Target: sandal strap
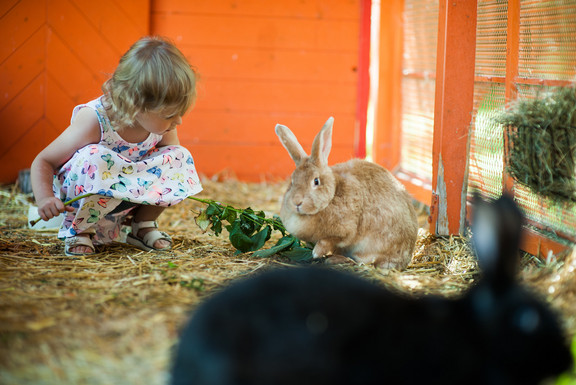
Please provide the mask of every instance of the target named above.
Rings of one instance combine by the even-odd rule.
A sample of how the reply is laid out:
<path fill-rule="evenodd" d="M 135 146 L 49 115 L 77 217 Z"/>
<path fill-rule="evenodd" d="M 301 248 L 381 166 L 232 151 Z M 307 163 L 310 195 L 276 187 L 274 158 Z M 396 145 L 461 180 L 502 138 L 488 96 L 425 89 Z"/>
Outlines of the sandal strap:
<path fill-rule="evenodd" d="M 65 238 L 65 245 L 67 249 L 71 249 L 78 246 L 85 246 L 89 248 L 93 251 L 95 251 L 95 249 L 90 236 L 91 235 L 85 236 L 80 235 L 86 233 L 81 233 L 81 234 Z"/>
<path fill-rule="evenodd" d="M 172 243 L 172 238 L 166 233 L 162 231 L 154 230 L 152 230 L 144 235 L 142 238 L 143 243 L 149 247 L 153 247 L 154 243 L 159 240 L 165 240 L 171 243 Z"/>
<path fill-rule="evenodd" d="M 132 222 L 132 233 L 134 237 L 138 237 L 138 233 L 140 229 L 147 229 L 152 228 L 156 229 L 148 232 L 141 238 L 141 242 L 148 247 L 153 248 L 154 243 L 159 240 L 166 240 L 172 244 L 173 240 L 168 234 L 162 231 L 156 230 L 158 227 L 157 221 L 142 221 L 140 222 Z"/>
<path fill-rule="evenodd" d="M 148 221 L 134 222 L 133 220 L 132 225 L 132 233 L 137 234 L 140 229 L 147 228 L 158 228 L 158 225 L 156 221 Z"/>

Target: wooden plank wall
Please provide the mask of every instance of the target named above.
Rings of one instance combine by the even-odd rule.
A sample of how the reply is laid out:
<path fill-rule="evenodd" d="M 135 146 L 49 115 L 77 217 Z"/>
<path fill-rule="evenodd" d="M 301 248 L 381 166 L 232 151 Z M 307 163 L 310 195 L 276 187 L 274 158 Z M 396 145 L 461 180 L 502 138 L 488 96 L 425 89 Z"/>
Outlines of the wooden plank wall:
<path fill-rule="evenodd" d="M 3 0 L 0 4 L 0 78 L 0 121 L 2 137 L 0 145 L 0 183 L 14 182 L 20 169 L 28 168 L 35 155 L 68 126 L 73 107 L 101 95 L 101 85 L 116 66 L 120 57 L 136 39 L 148 33 L 150 9 L 149 0 L 106 0 L 95 2 L 76 0 Z"/>
<path fill-rule="evenodd" d="M 292 128 L 308 150 L 314 137 L 329 115 L 336 118 L 331 164 L 353 157 L 356 138 L 360 16 L 360 0 L 284 0 L 280 1 L 258 0 L 135 0 L 87 2 L 82 0 L 4 0 L 0 6 L 0 91 L 0 122 L 4 139 L 0 142 L 0 183 L 14 182 L 19 170 L 28 167 L 36 154 L 68 126 L 72 108 L 101 94 L 101 85 L 114 69 L 121 55 L 142 35 L 155 34 L 171 38 L 199 71 L 201 77 L 197 106 L 186 117 L 179 131 L 182 143 L 192 151 L 200 173 L 210 176 L 224 172 L 248 181 L 273 180 L 288 177 L 294 165 L 274 135 L 274 125 L 279 122 Z"/>
<path fill-rule="evenodd" d="M 154 0 L 152 4 L 151 33 L 169 37 L 175 42 L 201 74 L 198 99 L 195 109 L 186 116 L 179 132 L 181 142 L 193 152 L 198 171 L 208 175 L 228 171 L 242 180 L 261 181 L 287 177 L 293 168 L 293 163 L 274 135 L 275 123 L 282 123 L 293 129 L 307 151 L 310 147 L 314 136 L 329 116 L 335 116 L 334 137 L 331 163 L 350 159 L 354 154 L 358 75 L 360 0 L 331 1 L 327 0 L 286 0 L 280 1 L 258 0 L 194 0 Z"/>

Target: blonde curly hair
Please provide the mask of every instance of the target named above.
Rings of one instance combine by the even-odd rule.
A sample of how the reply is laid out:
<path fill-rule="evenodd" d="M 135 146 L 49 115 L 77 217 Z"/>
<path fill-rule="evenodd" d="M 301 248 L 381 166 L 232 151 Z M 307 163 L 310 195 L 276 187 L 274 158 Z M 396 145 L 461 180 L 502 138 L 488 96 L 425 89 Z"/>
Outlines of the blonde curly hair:
<path fill-rule="evenodd" d="M 197 74 L 179 49 L 165 38 L 157 37 L 144 37 L 137 41 L 121 58 L 119 64 L 111 78 L 106 81 L 102 87 L 105 97 L 105 105 L 114 124 L 120 127 L 131 126 L 135 121 L 135 117 L 139 112 L 160 111 L 166 108 L 175 109 L 178 114 L 182 115 L 194 104 L 196 97 L 196 86 Z"/>

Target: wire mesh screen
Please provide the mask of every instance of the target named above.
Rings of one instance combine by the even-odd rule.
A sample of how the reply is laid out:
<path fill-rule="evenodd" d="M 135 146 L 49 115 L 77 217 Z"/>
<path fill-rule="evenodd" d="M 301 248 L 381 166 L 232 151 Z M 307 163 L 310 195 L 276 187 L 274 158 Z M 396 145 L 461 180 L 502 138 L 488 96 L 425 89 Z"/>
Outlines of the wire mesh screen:
<path fill-rule="evenodd" d="M 499 0 L 484 1 L 478 0 L 477 19 L 476 50 L 476 66 L 475 70 L 477 75 L 505 77 L 506 73 L 506 47 L 507 41 L 506 37 L 507 23 L 507 7 L 506 2 Z"/>
<path fill-rule="evenodd" d="M 473 125 L 470 147 L 469 172 L 469 192 L 481 191 L 491 198 L 499 197 L 502 191 L 504 164 L 503 160 L 504 138 L 502 127 L 493 121 L 494 115 L 500 111 L 505 102 L 505 90 L 502 84 L 483 82 L 476 82 L 474 91 L 475 99 Z"/>
<path fill-rule="evenodd" d="M 404 46 L 402 92 L 401 169 L 410 173 L 418 179 L 428 182 L 432 179 L 432 152 L 434 117 L 435 78 L 438 19 L 439 6 L 437 0 L 406 0 L 404 11 Z"/>
<path fill-rule="evenodd" d="M 478 5 L 475 98 L 470 147 L 469 172 L 469 192 L 480 190 L 493 197 L 501 195 L 503 183 L 502 179 L 504 140 L 503 128 L 494 122 L 495 116 L 503 110 L 506 104 L 505 95 L 507 83 L 503 79 L 506 75 L 507 3 L 496 0 L 487 1 L 479 0 Z M 576 2 L 572 0 L 558 1 L 524 0 L 520 2 L 520 28 L 517 76 L 513 83 L 517 90 L 517 98 L 531 99 L 553 88 L 544 85 L 568 83 L 576 80 Z M 542 230 L 571 239 L 576 238 L 576 207 L 572 204 L 560 202 L 536 195 L 529 188 L 515 183 L 516 198 L 525 211 L 531 224 Z"/>
<path fill-rule="evenodd" d="M 519 76 L 528 79 L 546 79 L 576 81 L 576 2 L 572 0 L 557 0 L 553 1 L 531 0 L 521 1 L 520 32 L 520 47 Z"/>
<path fill-rule="evenodd" d="M 504 83 L 493 82 L 493 77 L 504 77 L 506 73 L 506 58 L 507 8 L 506 3 L 498 0 L 484 1 L 480 0 L 478 4 L 477 15 L 476 54 L 476 79 L 474 94 L 474 104 L 473 123 L 471 132 L 469 168 L 469 192 L 480 190 L 492 198 L 501 195 L 503 182 L 502 175 L 504 167 L 503 158 L 503 151 L 504 145 L 502 128 L 493 121 L 493 117 L 502 109 L 505 103 L 505 92 Z"/>

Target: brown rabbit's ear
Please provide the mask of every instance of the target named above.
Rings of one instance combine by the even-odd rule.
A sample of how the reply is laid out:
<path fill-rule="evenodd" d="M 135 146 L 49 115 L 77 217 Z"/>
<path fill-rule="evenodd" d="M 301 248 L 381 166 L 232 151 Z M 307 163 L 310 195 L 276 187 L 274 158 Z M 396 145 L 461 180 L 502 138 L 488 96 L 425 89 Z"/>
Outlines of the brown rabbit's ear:
<path fill-rule="evenodd" d="M 299 143 L 296 137 L 289 128 L 281 124 L 277 124 L 275 130 L 276 133 L 280 140 L 280 141 L 296 164 L 296 166 L 300 165 L 304 159 L 308 156 L 301 145 Z"/>
<path fill-rule="evenodd" d="M 332 141 L 332 130 L 334 119 L 332 116 L 326 122 L 314 140 L 312 147 L 311 157 L 312 161 L 319 165 L 328 165 L 328 157 L 331 149 Z"/>

